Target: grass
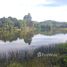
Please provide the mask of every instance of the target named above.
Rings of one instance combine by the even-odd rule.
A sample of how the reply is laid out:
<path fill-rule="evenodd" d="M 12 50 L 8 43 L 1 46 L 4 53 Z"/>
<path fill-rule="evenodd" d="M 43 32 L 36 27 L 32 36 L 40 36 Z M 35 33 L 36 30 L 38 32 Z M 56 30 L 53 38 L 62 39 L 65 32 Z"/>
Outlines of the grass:
<path fill-rule="evenodd" d="M 19 63 L 21 62 L 14 62 L 10 63 L 7 67 L 59 67 L 59 65 L 55 62 L 57 61 L 57 57 L 37 57 L 30 60 L 26 61 Z"/>

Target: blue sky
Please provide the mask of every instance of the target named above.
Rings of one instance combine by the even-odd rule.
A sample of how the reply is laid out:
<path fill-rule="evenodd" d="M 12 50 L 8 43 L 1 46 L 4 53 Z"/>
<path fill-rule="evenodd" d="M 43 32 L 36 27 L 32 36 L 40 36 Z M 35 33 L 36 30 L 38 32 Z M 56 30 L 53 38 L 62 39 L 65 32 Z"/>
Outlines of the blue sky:
<path fill-rule="evenodd" d="M 32 20 L 37 21 L 51 20 L 62 21 L 67 21 L 67 0 L 0 0 L 0 18 L 5 16 L 6 17 L 10 16 L 14 17 L 18 19 L 23 19 L 23 16 L 27 14 L 27 13 L 31 13 L 32 17 Z"/>
<path fill-rule="evenodd" d="M 55 0 L 55 2 L 57 5 L 64 6 L 62 5 L 67 5 L 67 0 Z"/>
<path fill-rule="evenodd" d="M 51 3 L 45 4 L 44 3 L 37 5 L 40 6 L 47 7 L 45 6 L 51 7 L 55 7 L 67 5 L 67 0 L 49 0 L 47 1 Z"/>

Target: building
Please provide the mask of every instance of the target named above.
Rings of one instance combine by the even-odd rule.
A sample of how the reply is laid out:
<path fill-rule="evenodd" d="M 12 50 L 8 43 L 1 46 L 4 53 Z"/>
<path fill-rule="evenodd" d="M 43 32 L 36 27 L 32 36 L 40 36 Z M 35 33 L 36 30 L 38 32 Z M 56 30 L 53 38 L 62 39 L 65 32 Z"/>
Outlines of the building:
<path fill-rule="evenodd" d="M 27 14 L 29 15 L 25 15 L 23 19 L 24 20 L 27 22 L 27 26 L 30 27 L 34 26 L 33 25 L 32 18 L 30 13 Z"/>

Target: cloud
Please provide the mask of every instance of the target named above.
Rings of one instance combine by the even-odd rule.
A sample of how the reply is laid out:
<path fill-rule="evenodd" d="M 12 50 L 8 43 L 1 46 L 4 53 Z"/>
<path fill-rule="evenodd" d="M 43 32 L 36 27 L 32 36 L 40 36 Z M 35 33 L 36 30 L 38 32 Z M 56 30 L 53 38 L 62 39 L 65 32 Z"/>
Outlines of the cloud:
<path fill-rule="evenodd" d="M 39 21 L 50 20 L 63 21 L 67 21 L 67 4 L 66 6 L 67 1 L 65 0 L 0 0 L 0 18 L 5 16 L 6 17 L 10 16 L 15 17 L 19 19 L 23 19 L 23 16 L 29 12 L 30 12 L 32 16 L 32 20 Z M 61 6 L 62 5 L 64 6 Z"/>
<path fill-rule="evenodd" d="M 65 21 L 63 22 L 67 21 L 67 6 L 62 6 L 64 7 L 61 6 L 59 7 L 37 7 L 33 9 L 31 15 L 32 13 L 33 20 L 41 21 L 48 20 L 63 21 Z"/>

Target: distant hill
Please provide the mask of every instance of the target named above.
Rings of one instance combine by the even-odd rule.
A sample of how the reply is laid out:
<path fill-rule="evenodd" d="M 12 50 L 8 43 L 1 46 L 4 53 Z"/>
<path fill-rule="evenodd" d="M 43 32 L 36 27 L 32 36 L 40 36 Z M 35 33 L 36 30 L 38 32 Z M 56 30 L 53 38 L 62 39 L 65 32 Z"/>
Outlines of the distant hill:
<path fill-rule="evenodd" d="M 61 22 L 50 20 L 45 20 L 47 21 L 40 22 L 39 25 L 46 25 L 58 27 L 67 27 L 67 23 L 65 22 Z"/>

